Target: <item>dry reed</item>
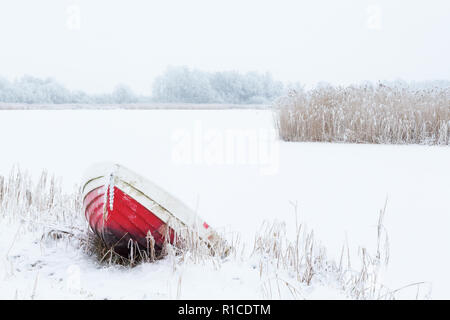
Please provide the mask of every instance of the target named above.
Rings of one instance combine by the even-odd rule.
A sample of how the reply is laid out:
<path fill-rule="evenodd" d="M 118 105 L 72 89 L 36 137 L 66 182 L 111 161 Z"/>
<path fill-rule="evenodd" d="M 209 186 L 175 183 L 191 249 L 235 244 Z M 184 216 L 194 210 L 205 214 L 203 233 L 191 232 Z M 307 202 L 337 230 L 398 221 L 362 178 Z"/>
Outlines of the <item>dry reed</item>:
<path fill-rule="evenodd" d="M 279 99 L 275 104 L 277 111 L 275 122 L 281 139 L 288 141 L 331 142 L 384 144 L 414 144 L 449 145 L 450 139 L 450 88 L 413 89 L 408 87 L 388 86 L 381 83 L 375 86 L 367 85 L 342 87 L 324 86 L 307 91 L 303 90 L 293 90 L 286 96 Z"/>
<path fill-rule="evenodd" d="M 425 282 L 414 283 L 395 290 L 391 290 L 383 284 L 380 278 L 380 271 L 388 266 L 389 258 L 389 238 L 384 223 L 387 201 L 384 208 L 380 210 L 377 228 L 377 242 L 376 251 L 372 254 L 366 247 L 360 247 L 358 251 L 360 260 L 355 262 L 352 267 L 350 250 L 347 241 L 342 247 L 339 263 L 328 257 L 326 252 L 326 248 L 315 239 L 313 231 L 309 231 L 303 224 L 296 223 L 296 236 L 294 240 L 288 238 L 284 222 L 265 223 L 255 238 L 253 254 L 259 256 L 259 272 L 261 279 L 266 279 L 263 288 L 266 298 L 274 298 L 274 292 L 273 287 L 287 287 L 295 299 L 302 298 L 302 285 L 310 286 L 315 282 L 321 283 L 325 279 L 334 279 L 335 285 L 350 298 L 359 300 L 372 299 L 395 299 L 402 290 L 414 286 L 419 290 Z M 293 276 L 295 281 L 289 281 L 281 276 L 282 270 Z M 275 273 L 275 279 L 268 275 Z M 295 204 L 295 213 L 297 208 Z"/>

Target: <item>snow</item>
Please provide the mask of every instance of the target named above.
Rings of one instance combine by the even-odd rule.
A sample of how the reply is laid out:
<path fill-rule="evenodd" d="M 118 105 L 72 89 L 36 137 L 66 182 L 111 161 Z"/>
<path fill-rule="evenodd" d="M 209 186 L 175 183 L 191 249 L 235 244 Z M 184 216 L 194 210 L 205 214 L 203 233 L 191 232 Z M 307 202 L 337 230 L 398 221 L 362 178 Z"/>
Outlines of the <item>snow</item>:
<path fill-rule="evenodd" d="M 329 255 L 337 260 L 346 237 L 353 252 L 360 246 L 375 247 L 378 215 L 387 198 L 385 225 L 389 235 L 390 261 L 388 269 L 383 272 L 383 283 L 393 289 L 417 282 L 426 282 L 420 290 L 432 287 L 432 298 L 449 299 L 450 237 L 450 148 L 429 146 L 361 145 L 317 143 L 287 143 L 276 140 L 271 110 L 111 110 L 105 111 L 71 110 L 53 111 L 1 111 L 0 116 L 0 135 L 2 139 L 2 155 L 0 159 L 0 175 L 6 175 L 16 163 L 37 177 L 43 168 L 62 177 L 65 189 L 71 191 L 75 184 L 79 184 L 84 170 L 93 163 L 106 160 L 120 163 L 146 176 L 187 203 L 212 226 L 221 231 L 238 231 L 247 247 L 252 247 L 255 233 L 265 220 L 287 221 L 291 237 L 295 223 L 293 203 L 298 203 L 298 221 L 305 222 L 327 249 Z M 126 270 L 121 267 L 102 267 L 71 244 L 41 243 L 42 230 L 31 232 L 19 231 L 20 222 L 1 222 L 0 227 L 0 252 L 8 252 L 0 258 L 0 298 L 30 298 L 33 293 L 36 298 L 234 298 L 264 298 L 258 273 L 250 260 L 225 262 L 218 271 L 213 265 L 189 264 L 174 271 L 170 260 L 164 260 Z M 307 298 L 343 298 L 342 293 L 331 282 L 305 287 L 302 294 Z M 79 274 L 79 285 L 71 286 L 67 284 L 73 274 Z M 415 298 L 415 288 L 404 292 L 406 298 Z"/>
<path fill-rule="evenodd" d="M 42 232 L 29 233 L 29 231 L 17 236 L 25 227 L 19 224 L 0 227 L 2 238 L 0 245 L 1 252 L 7 252 L 6 258 L 0 261 L 0 299 L 160 299 L 222 299 L 227 298 L 238 299 L 291 298 L 292 296 L 286 289 L 280 294 L 264 295 L 261 286 L 266 279 L 261 280 L 254 261 L 226 261 L 219 266 L 210 261 L 204 261 L 198 264 L 186 264 L 174 269 L 174 262 L 171 258 L 160 260 L 154 263 L 145 263 L 131 269 L 123 266 L 102 266 L 94 259 L 81 252 L 74 243 L 66 242 L 42 241 Z M 304 288 L 304 297 L 339 299 L 346 299 L 345 295 L 335 288 L 324 287 L 319 285 Z"/>

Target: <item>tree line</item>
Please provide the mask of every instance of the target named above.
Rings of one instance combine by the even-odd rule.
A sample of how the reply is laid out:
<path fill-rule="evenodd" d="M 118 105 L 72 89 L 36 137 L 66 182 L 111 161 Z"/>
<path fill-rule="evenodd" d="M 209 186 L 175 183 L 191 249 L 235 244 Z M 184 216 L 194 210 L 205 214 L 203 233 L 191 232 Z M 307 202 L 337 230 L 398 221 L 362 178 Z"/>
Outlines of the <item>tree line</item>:
<path fill-rule="evenodd" d="M 26 75 L 14 81 L 9 81 L 4 78 L 0 78 L 0 102 L 9 103 L 37 103 L 60 104 L 69 104 L 73 103 L 80 104 L 97 104 L 120 103 L 135 103 L 144 98 L 138 96 L 127 86 L 123 85 L 119 85 L 114 89 L 112 93 L 98 94 L 91 94 L 81 91 L 71 91 L 55 80 L 51 78 L 43 79 Z"/>
<path fill-rule="evenodd" d="M 152 94 L 146 95 L 137 95 L 129 86 L 122 84 L 118 85 L 111 93 L 97 94 L 89 94 L 81 90 L 72 91 L 54 79 L 50 78 L 43 79 L 27 75 L 12 81 L 0 77 L 0 102 L 9 103 L 31 103 L 66 104 L 112 104 L 150 102 L 179 103 L 215 103 L 252 104 L 269 103 L 282 94 L 283 88 L 282 82 L 274 80 L 270 73 L 249 72 L 245 74 L 233 71 L 217 72 L 206 72 L 185 67 L 169 67 L 164 73 L 155 79 L 152 89 Z"/>

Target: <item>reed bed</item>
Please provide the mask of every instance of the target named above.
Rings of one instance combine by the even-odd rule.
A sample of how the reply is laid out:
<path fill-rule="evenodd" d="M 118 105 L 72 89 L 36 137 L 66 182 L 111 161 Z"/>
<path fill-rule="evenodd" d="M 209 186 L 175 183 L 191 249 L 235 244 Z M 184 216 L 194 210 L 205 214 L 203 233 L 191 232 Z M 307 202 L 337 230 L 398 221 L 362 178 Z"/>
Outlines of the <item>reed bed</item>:
<path fill-rule="evenodd" d="M 379 83 L 378 85 L 342 86 L 322 86 L 308 91 L 304 90 L 292 90 L 288 95 L 277 100 L 275 104 L 277 110 L 275 122 L 281 139 L 286 141 L 329 142 L 382 144 L 407 144 L 450 145 L 450 88 L 443 88 L 415 89 L 405 86 L 401 87 Z"/>

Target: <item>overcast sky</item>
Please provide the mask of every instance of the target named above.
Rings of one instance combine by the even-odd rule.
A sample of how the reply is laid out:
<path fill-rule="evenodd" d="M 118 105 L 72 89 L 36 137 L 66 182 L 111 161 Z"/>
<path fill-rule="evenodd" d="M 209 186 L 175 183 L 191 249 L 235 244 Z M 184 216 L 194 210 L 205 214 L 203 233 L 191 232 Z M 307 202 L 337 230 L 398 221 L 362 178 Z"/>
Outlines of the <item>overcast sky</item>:
<path fill-rule="evenodd" d="M 290 1 L 238 0 L 164 0 L 158 1 L 136 0 L 0 0 L 0 75 L 12 79 L 27 74 L 42 77 L 54 77 L 70 88 L 96 92 L 110 91 L 117 83 L 126 83 L 139 93 L 149 93 L 154 77 L 163 72 L 168 65 L 184 65 L 210 71 L 226 70 L 271 72 L 277 79 L 312 84 L 321 81 L 343 84 L 365 80 L 390 80 L 398 78 L 410 80 L 450 79 L 450 0 L 343 1 L 329 0 Z"/>

